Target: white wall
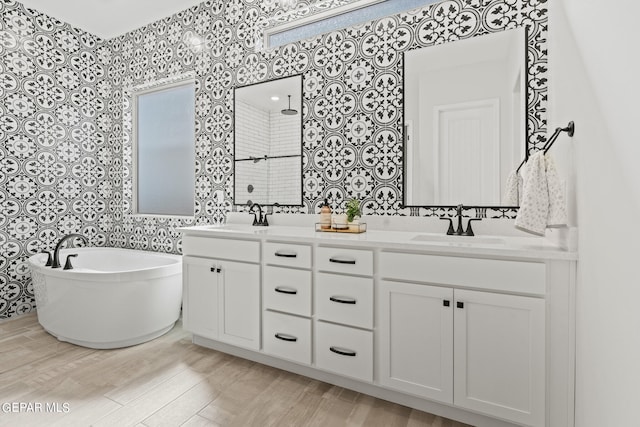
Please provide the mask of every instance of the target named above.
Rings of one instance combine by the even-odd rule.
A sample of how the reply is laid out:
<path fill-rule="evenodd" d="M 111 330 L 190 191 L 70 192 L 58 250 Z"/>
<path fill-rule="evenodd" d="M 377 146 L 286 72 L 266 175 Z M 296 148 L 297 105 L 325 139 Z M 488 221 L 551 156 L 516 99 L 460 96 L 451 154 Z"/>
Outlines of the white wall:
<path fill-rule="evenodd" d="M 640 119 L 637 42 L 640 38 L 640 29 L 636 22 L 640 12 L 640 4 L 631 0 L 619 0 L 614 2 L 575 0 L 562 0 L 551 3 L 549 46 L 550 86 L 549 127 L 564 126 L 570 119 L 576 122 L 576 133 L 573 142 L 564 137 L 553 147 L 561 166 L 569 178 L 569 186 L 576 189 L 571 208 L 572 222 L 579 226 L 579 280 L 577 292 L 577 353 L 576 426 L 584 427 L 623 426 L 638 425 L 637 407 L 640 400 L 640 273 L 640 226 Z"/>

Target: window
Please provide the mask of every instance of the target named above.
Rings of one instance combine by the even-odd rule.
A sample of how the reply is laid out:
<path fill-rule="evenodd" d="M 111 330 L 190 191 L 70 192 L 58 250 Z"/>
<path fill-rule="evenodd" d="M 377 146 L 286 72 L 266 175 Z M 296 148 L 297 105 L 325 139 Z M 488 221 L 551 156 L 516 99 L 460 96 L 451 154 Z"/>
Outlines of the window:
<path fill-rule="evenodd" d="M 299 18 L 294 17 L 296 11 L 310 9 L 302 7 L 296 9 L 289 14 L 293 14 L 289 21 L 283 24 L 276 24 L 266 29 L 264 33 L 263 48 L 272 48 L 333 31 L 403 12 L 437 2 L 437 0 L 342 0 L 343 5 L 336 8 L 334 4 L 339 2 L 328 0 L 315 2 L 316 7 L 320 6 L 320 12 Z"/>
<path fill-rule="evenodd" d="M 134 94 L 134 188 L 134 210 L 138 214 L 194 216 L 195 170 L 195 83 L 192 79 L 170 84 L 158 85 Z"/>

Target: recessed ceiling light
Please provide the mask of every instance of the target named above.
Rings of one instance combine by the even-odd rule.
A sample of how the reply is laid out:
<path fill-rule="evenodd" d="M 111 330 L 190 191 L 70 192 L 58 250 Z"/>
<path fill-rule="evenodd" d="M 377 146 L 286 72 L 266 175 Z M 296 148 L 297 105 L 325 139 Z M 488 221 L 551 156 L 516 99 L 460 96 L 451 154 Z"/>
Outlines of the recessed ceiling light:
<path fill-rule="evenodd" d="M 272 96 L 270 99 L 275 102 L 276 100 L 277 102 L 280 98 L 277 96 Z"/>

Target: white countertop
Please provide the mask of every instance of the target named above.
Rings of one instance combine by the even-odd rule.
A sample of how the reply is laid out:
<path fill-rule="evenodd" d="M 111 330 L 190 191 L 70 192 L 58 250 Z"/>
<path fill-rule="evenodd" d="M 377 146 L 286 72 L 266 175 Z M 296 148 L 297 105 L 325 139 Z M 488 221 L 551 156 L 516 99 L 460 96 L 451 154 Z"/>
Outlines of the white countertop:
<path fill-rule="evenodd" d="M 369 229 L 363 233 L 326 232 L 316 231 L 313 225 L 298 226 L 280 225 L 273 225 L 265 227 L 234 223 L 185 227 L 177 229 L 185 234 L 221 238 L 247 239 L 261 241 L 282 241 L 300 243 L 315 243 L 327 246 L 335 244 L 344 245 L 356 248 L 378 248 L 388 250 L 399 250 L 417 252 L 426 252 L 434 254 L 546 260 L 577 260 L 577 252 L 562 249 L 543 237 L 529 237 L 502 235 L 479 235 L 474 237 L 458 236 L 448 236 L 443 232 L 437 233 L 414 231 L 383 230 Z"/>

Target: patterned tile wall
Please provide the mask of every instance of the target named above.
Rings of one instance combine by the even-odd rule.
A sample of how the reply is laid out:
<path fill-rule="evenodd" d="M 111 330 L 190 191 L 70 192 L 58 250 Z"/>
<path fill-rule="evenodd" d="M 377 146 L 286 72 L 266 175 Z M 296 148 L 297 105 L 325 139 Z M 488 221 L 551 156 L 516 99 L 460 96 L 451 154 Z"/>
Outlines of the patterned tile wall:
<path fill-rule="evenodd" d="M 532 151 L 544 142 L 546 127 L 547 68 L 546 63 L 547 5 L 545 0 L 447 0 L 419 9 L 257 53 L 254 44 L 261 25 L 275 12 L 275 3 L 255 0 L 208 1 L 107 42 L 33 11 L 12 0 L 0 2 L 3 19 L 0 30 L 2 118 L 0 158 L 2 162 L 2 193 L 0 280 L 0 319 L 33 310 L 33 292 L 26 265 L 28 255 L 52 247 L 61 235 L 79 231 L 90 238 L 91 243 L 179 253 L 181 241 L 175 227 L 189 223 L 220 222 L 232 208 L 233 156 L 233 87 L 302 73 L 304 81 L 303 118 L 303 163 L 304 207 L 281 209 L 286 212 L 316 212 L 325 196 L 337 211 L 343 208 L 345 198 L 362 198 L 365 213 L 381 215 L 437 215 L 450 213 L 439 208 L 402 208 L 402 52 L 526 25 L 529 29 L 528 48 L 529 74 L 529 146 Z M 127 88 L 189 72 L 196 75 L 196 216 L 193 221 L 128 215 L 131 194 L 124 184 L 130 177 L 130 137 L 123 125 Z M 513 217 L 516 212 L 508 208 L 476 211 L 476 216 Z M 189 43 L 194 35 L 204 41 L 198 47 Z"/>
<path fill-rule="evenodd" d="M 0 54 L 4 60 L 0 63 L 0 122 L 1 199 L 0 228 L 0 319 L 31 311 L 34 307 L 34 297 L 26 261 L 29 255 L 44 250 L 51 250 L 60 237 L 69 233 L 81 233 L 88 237 L 93 245 L 105 245 L 114 222 L 109 206 L 115 194 L 110 177 L 115 159 L 107 140 L 113 119 L 106 109 L 112 88 L 106 76 L 106 66 L 110 61 L 109 50 L 99 38 L 29 9 L 14 1 L 4 0 L 0 4 Z"/>

